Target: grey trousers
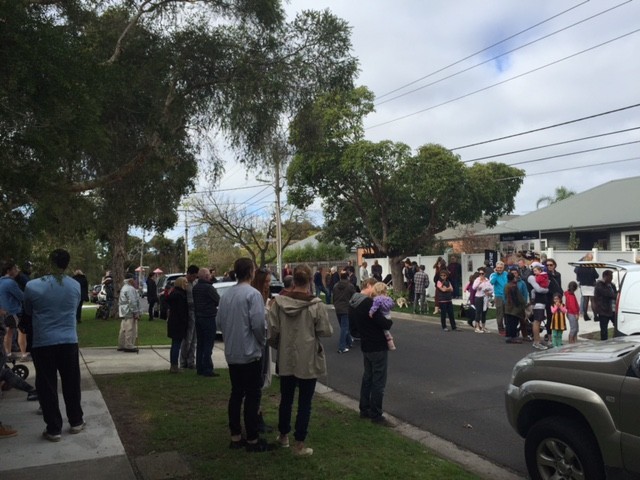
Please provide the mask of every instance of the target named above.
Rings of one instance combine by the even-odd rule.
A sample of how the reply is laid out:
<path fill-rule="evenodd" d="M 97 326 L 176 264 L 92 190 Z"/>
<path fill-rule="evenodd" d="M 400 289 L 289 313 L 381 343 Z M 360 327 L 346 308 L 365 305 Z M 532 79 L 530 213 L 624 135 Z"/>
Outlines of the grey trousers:
<path fill-rule="evenodd" d="M 181 368 L 195 368 L 195 357 L 197 345 L 197 335 L 195 325 L 195 318 L 190 311 L 188 326 L 186 335 L 181 344 L 179 362 Z"/>

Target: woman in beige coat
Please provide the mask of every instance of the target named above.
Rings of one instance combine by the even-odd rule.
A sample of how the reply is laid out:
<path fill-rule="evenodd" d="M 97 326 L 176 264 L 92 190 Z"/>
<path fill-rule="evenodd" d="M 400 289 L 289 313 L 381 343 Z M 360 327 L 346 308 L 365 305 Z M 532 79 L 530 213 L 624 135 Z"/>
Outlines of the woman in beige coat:
<path fill-rule="evenodd" d="M 311 405 L 317 378 L 326 374 L 326 366 L 325 351 L 319 338 L 332 336 L 332 329 L 323 302 L 309 293 L 308 286 L 311 279 L 311 269 L 304 264 L 294 270 L 294 288 L 287 296 L 277 296 L 273 302 L 268 315 L 270 332 L 269 344 L 277 350 L 277 368 L 280 378 L 281 399 L 279 408 L 278 441 L 281 446 L 289 447 L 288 435 L 291 430 L 292 406 L 296 388 L 298 388 L 298 409 L 296 417 L 294 437 L 296 442 L 292 452 L 299 456 L 311 456 L 314 450 L 305 446 L 311 410 Z"/>

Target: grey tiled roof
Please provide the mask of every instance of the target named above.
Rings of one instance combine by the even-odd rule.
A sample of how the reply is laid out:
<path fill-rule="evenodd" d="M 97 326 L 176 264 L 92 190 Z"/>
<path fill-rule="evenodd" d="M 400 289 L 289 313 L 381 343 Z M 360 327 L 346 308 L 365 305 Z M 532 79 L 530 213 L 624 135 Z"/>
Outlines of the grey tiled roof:
<path fill-rule="evenodd" d="M 492 229 L 486 229 L 477 233 L 482 235 L 534 231 L 566 231 L 570 229 L 581 230 L 603 227 L 607 228 L 640 225 L 640 177 L 633 177 L 624 179 L 614 180 L 577 194 L 566 199 L 509 221 Z"/>

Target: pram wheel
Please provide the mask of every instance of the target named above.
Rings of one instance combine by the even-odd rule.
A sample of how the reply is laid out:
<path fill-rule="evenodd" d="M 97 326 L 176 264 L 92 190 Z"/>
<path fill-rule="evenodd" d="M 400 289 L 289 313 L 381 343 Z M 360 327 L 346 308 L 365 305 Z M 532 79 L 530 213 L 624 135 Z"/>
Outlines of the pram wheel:
<path fill-rule="evenodd" d="M 22 378 L 24 380 L 28 378 L 29 374 L 29 370 L 27 366 L 23 365 L 16 365 L 12 367 L 12 371 L 18 376 Z"/>

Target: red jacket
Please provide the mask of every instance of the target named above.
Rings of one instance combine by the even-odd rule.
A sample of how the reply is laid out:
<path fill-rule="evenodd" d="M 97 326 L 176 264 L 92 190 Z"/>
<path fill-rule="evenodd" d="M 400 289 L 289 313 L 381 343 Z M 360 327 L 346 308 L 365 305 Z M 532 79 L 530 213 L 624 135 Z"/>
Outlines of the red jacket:
<path fill-rule="evenodd" d="M 568 290 L 564 294 L 565 298 L 565 302 L 568 314 L 570 314 L 578 316 L 580 311 L 579 305 L 576 297 L 574 293 Z"/>

